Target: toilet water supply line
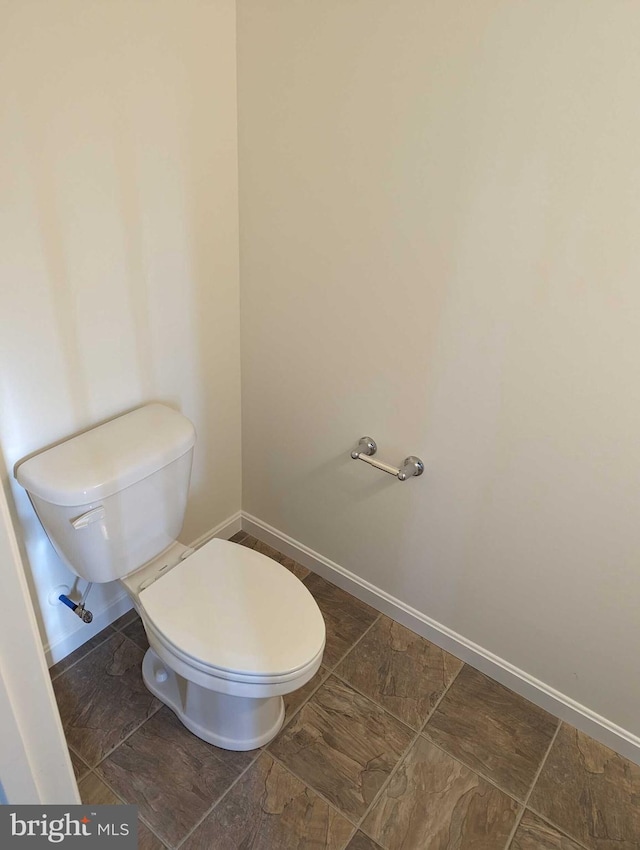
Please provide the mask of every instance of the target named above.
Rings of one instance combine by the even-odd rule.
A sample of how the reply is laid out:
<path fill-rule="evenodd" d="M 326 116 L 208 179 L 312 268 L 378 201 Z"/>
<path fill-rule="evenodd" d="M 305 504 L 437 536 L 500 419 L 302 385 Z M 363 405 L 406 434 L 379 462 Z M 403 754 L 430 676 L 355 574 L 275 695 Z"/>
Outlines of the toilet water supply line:
<path fill-rule="evenodd" d="M 93 583 L 89 582 L 86 588 L 79 603 L 76 603 L 67 596 L 62 594 L 58 597 L 60 601 L 72 610 L 84 623 L 88 624 L 92 622 L 93 618 L 93 614 L 89 611 L 85 609 L 85 603 Z"/>

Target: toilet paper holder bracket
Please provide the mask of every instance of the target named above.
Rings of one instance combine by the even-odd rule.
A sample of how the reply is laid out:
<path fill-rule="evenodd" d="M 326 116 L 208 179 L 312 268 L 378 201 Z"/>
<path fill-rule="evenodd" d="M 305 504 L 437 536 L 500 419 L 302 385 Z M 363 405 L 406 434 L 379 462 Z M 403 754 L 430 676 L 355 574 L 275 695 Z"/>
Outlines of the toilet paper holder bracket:
<path fill-rule="evenodd" d="M 357 446 L 351 452 L 351 458 L 357 460 L 361 460 L 378 469 L 396 477 L 401 481 L 405 481 L 412 477 L 420 476 L 424 470 L 424 465 L 421 459 L 415 456 L 409 456 L 405 458 L 400 467 L 396 467 L 373 458 L 377 451 L 377 445 L 374 439 L 368 436 L 364 436 L 359 439 Z"/>

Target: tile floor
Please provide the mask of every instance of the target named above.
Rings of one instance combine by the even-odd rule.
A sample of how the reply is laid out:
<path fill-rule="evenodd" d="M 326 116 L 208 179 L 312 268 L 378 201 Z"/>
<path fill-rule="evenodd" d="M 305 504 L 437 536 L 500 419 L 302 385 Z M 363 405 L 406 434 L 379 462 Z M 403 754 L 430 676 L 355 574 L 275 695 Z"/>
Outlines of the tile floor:
<path fill-rule="evenodd" d="M 132 611 L 54 667 L 51 674 L 82 798 L 86 803 L 134 803 L 140 807 L 139 847 L 145 850 L 176 848 L 187 850 L 420 850 L 640 850 L 640 768 L 574 729 L 254 538 L 241 534 L 234 539 L 278 560 L 304 582 L 319 604 L 328 627 L 324 665 L 312 681 L 286 698 L 286 721 L 281 733 L 266 748 L 242 754 L 219 750 L 189 733 L 143 686 L 139 668 L 148 642 L 138 616 Z"/>

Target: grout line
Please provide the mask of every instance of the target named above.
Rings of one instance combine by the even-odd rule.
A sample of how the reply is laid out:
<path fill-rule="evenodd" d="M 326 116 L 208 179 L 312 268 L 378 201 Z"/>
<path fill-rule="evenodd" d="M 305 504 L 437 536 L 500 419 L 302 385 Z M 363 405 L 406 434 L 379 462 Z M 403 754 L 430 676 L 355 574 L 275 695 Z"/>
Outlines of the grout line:
<path fill-rule="evenodd" d="M 172 846 L 161 838 L 155 830 L 145 818 L 141 816 L 139 809 L 140 809 L 139 804 L 131 804 L 133 805 L 137 805 L 138 809 L 138 818 L 151 833 L 156 837 L 163 847 L 168 849 Z"/>
<path fill-rule="evenodd" d="M 529 807 L 527 809 L 546 824 L 565 837 L 582 850 L 592 850 L 580 839 L 576 838 L 567 832 L 566 829 L 560 827 L 549 819 L 547 816 L 543 815 L 535 809 Z"/>
<path fill-rule="evenodd" d="M 456 680 L 464 666 L 464 663 L 453 677 L 435 703 L 427 718 L 415 734 L 407 747 L 400 757 L 398 761 L 374 797 L 361 818 L 358 822 L 357 828 L 362 829 L 363 822 L 373 809 L 392 780 L 404 762 L 408 754 L 414 746 L 424 729 L 429 720 Z"/>
<path fill-rule="evenodd" d="M 408 754 L 411 750 L 420 736 L 419 731 L 413 736 L 408 745 L 399 758 L 397 763 L 391 771 L 373 798 L 371 802 L 367 807 L 364 813 L 357 822 L 357 829 L 362 829 L 363 822 L 373 809 L 405 760 Z"/>
<path fill-rule="evenodd" d="M 134 805 L 127 802 L 123 796 L 115 791 L 104 777 L 99 774 L 93 769 L 89 772 L 97 779 L 107 787 L 112 794 L 119 800 L 121 804 L 126 805 Z"/>
<path fill-rule="evenodd" d="M 559 720 L 558 726 L 551 742 L 543 759 L 539 769 L 535 777 L 524 805 L 529 808 L 529 802 L 543 769 L 549 757 L 550 753 L 563 725 L 563 721 Z M 582 840 L 573 836 L 564 828 L 555 823 L 546 816 L 534 809 L 530 808 L 528 809 L 559 832 L 584 849 L 589 850 Z"/>
<path fill-rule="evenodd" d="M 494 779 L 485 774 L 482 770 L 472 767 L 457 756 L 453 754 L 441 744 L 427 736 L 424 731 L 420 734 L 427 742 L 439 750 L 466 769 L 470 771 L 502 793 L 506 795 L 520 806 L 524 805 L 523 800 L 516 797 L 514 793 L 508 790 L 501 785 Z"/>
<path fill-rule="evenodd" d="M 381 612 L 375 619 L 344 653 L 333 666 L 329 669 L 331 673 L 342 663 L 347 656 L 364 638 L 368 633 L 373 628 L 383 615 Z"/>
<path fill-rule="evenodd" d="M 115 620 L 111 625 L 115 631 L 119 632 L 126 628 L 140 616 L 134 606 L 122 615 Z M 115 623 L 121 620 L 126 617 L 130 617 L 131 618 L 119 626 L 116 626 Z"/>
<path fill-rule="evenodd" d="M 92 773 L 103 761 L 109 757 L 123 744 L 133 735 L 149 720 L 166 705 L 156 698 L 158 697 L 152 697 L 159 702 L 159 706 L 149 714 L 110 750 L 105 753 L 95 765 L 90 765 L 88 759 L 77 752 L 69 744 L 67 737 L 66 730 L 63 729 L 67 746 L 70 749 L 85 763 Z M 115 630 L 114 635 L 121 635 L 125 641 L 136 647 L 140 651 L 142 651 L 140 647 L 127 636 Z"/>
<path fill-rule="evenodd" d="M 133 805 L 137 805 L 138 809 L 138 818 L 151 833 L 156 837 L 163 847 L 167 849 L 171 847 L 170 843 L 160 837 L 156 831 L 146 819 L 142 817 L 139 810 L 140 806 L 137 804 L 131 804 Z"/>
<path fill-rule="evenodd" d="M 354 827 L 346 842 L 341 849 L 342 850 L 347 850 L 351 842 L 354 838 L 358 832 L 358 828 Z"/>
<path fill-rule="evenodd" d="M 527 807 L 530 798 L 537 782 L 546 762 L 550 752 L 555 742 L 562 724 L 562 720 L 559 720 L 557 727 L 548 746 L 546 751 L 536 772 L 528 792 L 525 796 L 522 804 L 522 808 L 516 820 L 510 835 L 505 845 L 505 850 L 509 850 Z"/>
<path fill-rule="evenodd" d="M 424 735 L 426 727 L 449 690 L 466 665 L 463 661 L 460 668 L 454 675 L 430 710 L 425 720 L 422 722 L 417 731 L 385 706 L 377 702 L 375 698 L 370 695 L 363 692 L 344 677 L 337 673 L 336 671 L 345 659 L 365 637 L 368 633 L 384 615 L 381 611 L 378 616 L 365 631 L 339 659 L 333 667 L 329 668 L 329 675 L 298 708 L 292 717 L 302 709 L 330 675 L 334 676 L 340 681 L 348 686 L 365 698 L 369 699 L 386 713 L 415 733 L 413 738 L 407 748 L 401 756 L 398 762 L 381 787 L 362 817 L 357 823 L 356 830 L 360 829 L 363 822 L 399 768 L 401 763 L 405 760 L 406 756 L 421 735 Z M 431 739 L 425 738 L 432 744 L 459 763 L 465 768 L 474 772 L 483 779 L 511 798 L 522 807 L 520 814 L 516 822 L 516 828 L 520 821 L 524 812 L 526 804 L 505 789 L 501 787 L 493 780 L 465 764 Z M 296 774 L 290 768 L 286 768 L 309 788 L 308 783 Z M 557 733 L 557 729 L 550 744 L 549 750 Z M 536 781 L 539 774 L 536 774 L 534 781 Z M 313 570 L 308 573 L 314 576 Z M 546 760 L 547 751 L 542 763 Z M 527 799 L 530 794 L 532 789 L 530 789 Z M 314 793 L 318 793 L 313 787 Z"/>
<path fill-rule="evenodd" d="M 76 749 L 71 746 L 67 740 L 67 746 L 70 752 L 72 752 L 82 763 L 88 770 L 92 769 L 88 764 L 84 758 L 78 753 Z M 65 739 L 66 741 L 66 734 Z"/>
<path fill-rule="evenodd" d="M 434 706 L 427 719 L 421 728 L 420 733 L 430 744 L 434 746 L 450 758 L 469 770 L 512 799 L 519 805 L 524 805 L 523 800 L 517 798 L 514 794 L 503 787 L 494 779 L 485 774 L 482 770 L 476 767 L 472 767 L 466 763 L 459 757 L 450 752 L 445 746 L 434 740 L 428 734 L 427 728 L 441 702 L 450 688 L 466 666 L 471 666 L 464 662 L 445 691 Z"/>
<path fill-rule="evenodd" d="M 164 703 L 160 703 L 160 705 L 150 714 L 146 717 L 109 751 L 104 754 L 97 764 L 91 767 L 91 770 L 95 770 L 100 764 L 108 758 L 121 746 L 133 736 L 136 732 L 140 730 L 142 726 L 155 716 L 165 705 Z M 158 699 L 155 696 L 154 699 Z"/>
<path fill-rule="evenodd" d="M 155 830 L 140 813 L 140 809 L 139 804 L 127 802 L 127 800 L 113 788 L 106 778 L 97 773 L 94 769 L 91 769 L 90 773 L 107 787 L 115 797 L 119 800 L 122 805 L 135 805 L 138 810 L 138 818 L 160 842 L 166 849 L 168 847 L 167 843 L 157 834 Z M 87 805 L 98 805 L 96 804 L 88 803 Z"/>
<path fill-rule="evenodd" d="M 285 719 L 281 728 L 274 738 L 261 748 L 264 752 L 279 736 L 281 731 L 285 729 L 293 719 L 306 705 L 332 674 L 330 670 L 326 667 L 324 668 L 325 674 L 321 680 L 295 710 L 291 713 L 289 717 Z"/>
<path fill-rule="evenodd" d="M 230 792 L 240 780 L 258 760 L 262 754 L 263 750 L 258 750 L 255 756 L 233 781 L 228 787 L 214 802 L 204 814 L 175 846 L 175 850 L 183 845 Z"/>
<path fill-rule="evenodd" d="M 531 785 L 527 793 L 521 798 L 514 793 L 503 786 L 494 778 L 489 776 L 480 768 L 468 764 L 459 757 L 451 752 L 442 744 L 430 737 L 427 728 L 430 721 L 433 717 L 441 698 L 436 705 L 422 728 L 421 733 L 428 742 L 440 750 L 455 761 L 462 765 L 465 769 L 470 770 L 481 778 L 512 799 L 521 806 L 526 807 L 531 794 L 548 756 L 559 730 L 561 722 L 559 718 L 553 717 L 558 721 L 558 725 L 552 736 L 551 740 L 546 750 L 539 767 L 534 775 Z M 456 676 L 462 672 L 462 667 Z M 465 663 L 463 666 L 472 666 Z"/>
<path fill-rule="evenodd" d="M 143 652 L 143 654 L 146 653 L 146 649 L 144 649 L 136 643 L 136 641 L 131 638 L 123 632 L 117 632 L 117 634 L 122 636 L 125 640 L 137 648 L 138 650 Z M 140 666 L 142 663 L 140 661 Z M 146 630 L 145 633 L 146 636 Z M 149 646 L 146 647 L 149 648 Z M 140 668 L 141 670 L 141 665 Z"/>
<path fill-rule="evenodd" d="M 552 748 L 559 734 L 563 722 L 560 719 L 547 749 L 531 784 L 529 791 L 526 796 L 524 802 L 524 806 L 528 805 L 529 800 L 545 765 Z"/>
<path fill-rule="evenodd" d="M 314 794 L 322 800 L 332 809 L 351 824 L 356 831 L 358 829 L 357 822 L 352 816 L 339 809 L 337 805 L 333 802 L 321 792 L 311 785 L 294 770 L 271 752 L 267 752 L 268 756 L 285 770 L 299 781 Z"/>
<path fill-rule="evenodd" d="M 350 682 L 335 672 L 345 659 L 368 634 L 384 615 L 381 611 L 360 636 L 345 652 L 332 667 L 328 667 L 329 674 L 299 707 L 292 717 L 302 709 L 330 675 L 334 675 L 337 679 L 351 688 L 357 693 L 363 697 L 370 700 L 384 712 L 403 725 L 414 734 L 409 744 L 400 757 L 397 763 L 361 817 L 356 823 L 355 830 L 352 836 L 360 829 L 364 820 L 375 805 L 389 783 L 424 730 L 429 721 L 464 667 L 464 662 L 445 687 L 443 691 L 430 710 L 426 718 L 420 725 L 417 731 L 369 695 L 362 692 Z M 320 797 L 336 811 L 353 823 L 350 817 L 340 810 L 305 780 L 278 759 L 270 750 L 265 749 L 271 757 Z M 308 575 L 316 575 L 311 570 Z"/>
<path fill-rule="evenodd" d="M 119 800 L 121 805 L 136 805 L 131 803 L 127 803 L 126 799 L 120 794 L 115 791 L 104 777 L 99 774 L 93 769 L 89 772 L 100 782 L 104 784 L 113 795 Z M 84 805 L 99 805 L 97 804 L 87 803 L 89 804 Z M 88 774 L 83 780 L 83 781 L 90 775 Z"/>
<path fill-rule="evenodd" d="M 415 727 L 400 717 L 391 710 L 379 702 L 376 697 L 366 693 L 359 688 L 343 676 L 334 671 L 333 670 L 331 675 L 360 695 L 374 703 L 379 708 L 413 732 L 417 731 Z"/>
<path fill-rule="evenodd" d="M 355 824 L 355 831 L 359 829 L 362 822 L 390 780 L 392 776 L 420 735 L 426 724 L 456 679 L 462 669 L 463 664 L 444 688 L 442 693 L 438 698 L 426 719 L 421 723 L 417 731 L 411 727 L 404 721 L 394 715 L 385 708 L 377 703 L 368 695 L 361 692 L 347 681 L 336 675 L 334 671 L 341 664 L 344 659 L 383 615 L 381 613 L 365 632 L 339 660 L 333 668 L 329 669 L 328 675 L 324 679 L 295 712 L 296 715 L 309 701 L 312 697 L 332 674 L 338 679 L 364 698 L 370 701 L 385 714 L 391 717 L 413 734 L 407 747 L 400 756 L 396 765 L 372 802 L 367 808 L 364 814 Z M 343 817 L 354 823 L 351 817 L 341 810 L 332 802 L 293 769 L 272 753 L 269 747 L 272 742 L 265 747 L 266 752 L 285 769 L 326 802 Z"/>
<path fill-rule="evenodd" d="M 440 697 L 436 701 L 433 707 L 429 713 L 426 719 L 419 729 L 419 734 L 423 734 L 424 730 L 448 692 L 451 688 L 466 665 L 463 661 L 458 671 L 454 675 L 448 685 L 444 689 Z"/>
<path fill-rule="evenodd" d="M 124 633 L 124 631 L 119 631 L 115 633 L 121 635 L 127 640 L 127 641 L 135 646 L 139 650 L 146 654 L 146 650 L 150 648 L 150 646 L 146 632 L 143 625 L 144 637 L 147 642 L 145 647 L 144 647 L 137 643 L 135 639 Z M 140 662 L 140 670 L 142 666 L 142 662 Z M 127 628 L 133 624 L 128 624 Z"/>
<path fill-rule="evenodd" d="M 525 796 L 521 799 L 500 784 L 493 778 L 489 776 L 476 766 L 471 766 L 456 755 L 452 753 L 442 744 L 430 737 L 427 730 L 428 724 L 433 717 L 438 706 L 444 697 L 444 693 L 443 695 L 435 706 L 422 728 L 420 733 L 427 741 L 466 769 L 471 771 L 488 783 L 523 807 L 523 811 L 518 819 L 519 820 L 522 816 L 525 806 L 545 762 L 548 754 L 558 732 L 559 725 L 554 733 L 543 758 L 540 766 L 534 777 L 531 787 Z M 464 666 L 471 666 L 465 663 L 455 676 L 457 677 L 461 673 Z"/>
<path fill-rule="evenodd" d="M 55 681 L 89 656 L 89 655 L 100 647 L 113 636 L 120 633 L 118 629 L 117 631 L 110 623 L 103 631 L 111 630 L 109 635 L 108 633 L 104 639 L 94 646 L 87 650 L 88 651 L 71 664 L 58 673 L 50 677 L 52 682 Z M 103 632 L 99 632 L 94 638 L 100 634 Z M 61 661 L 56 663 L 60 663 L 65 659 L 61 659 Z M 87 643 L 92 639 L 91 637 Z"/>
<path fill-rule="evenodd" d="M 436 708 L 430 709 L 426 719 L 421 721 L 418 728 L 415 727 L 377 700 L 376 697 L 361 690 L 346 678 L 338 673 L 334 669 L 330 674 L 360 695 L 371 701 L 387 714 L 413 732 L 419 732 L 423 729 L 425 724 L 431 717 Z M 448 689 L 448 684 L 444 690 Z M 440 697 L 437 702 L 439 703 Z"/>

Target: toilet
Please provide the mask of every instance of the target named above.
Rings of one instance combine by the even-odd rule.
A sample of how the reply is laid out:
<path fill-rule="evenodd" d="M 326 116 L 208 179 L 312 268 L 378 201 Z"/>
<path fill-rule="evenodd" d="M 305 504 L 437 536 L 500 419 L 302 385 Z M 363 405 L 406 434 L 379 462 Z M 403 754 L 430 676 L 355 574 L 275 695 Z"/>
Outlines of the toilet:
<path fill-rule="evenodd" d="M 277 734 L 284 720 L 283 695 L 295 691 L 311 679 L 321 665 L 325 642 L 325 624 L 320 610 L 305 585 L 280 564 L 253 550 L 222 539 L 213 539 L 195 551 L 178 542 L 187 502 L 196 429 L 185 416 L 166 406 L 154 402 L 32 456 L 16 465 L 16 478 L 26 491 L 55 550 L 74 574 L 90 582 L 119 581 L 127 591 L 142 620 L 150 645 L 143 659 L 142 674 L 146 687 L 173 711 L 191 732 L 213 745 L 230 750 L 250 750 L 265 744 Z"/>

